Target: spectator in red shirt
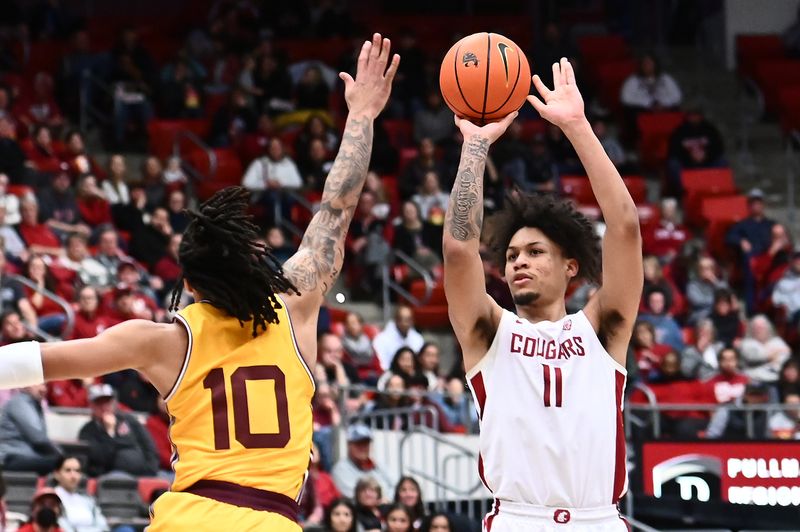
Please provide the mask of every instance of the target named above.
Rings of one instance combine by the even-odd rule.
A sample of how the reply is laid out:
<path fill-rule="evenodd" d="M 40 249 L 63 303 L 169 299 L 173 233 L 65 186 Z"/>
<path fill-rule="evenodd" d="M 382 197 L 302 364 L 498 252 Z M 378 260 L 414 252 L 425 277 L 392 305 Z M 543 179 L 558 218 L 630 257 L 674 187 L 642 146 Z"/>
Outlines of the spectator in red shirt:
<path fill-rule="evenodd" d="M 91 174 L 86 174 L 80 178 L 78 183 L 76 200 L 81 219 L 92 228 L 112 222 L 111 210 L 103 192 L 97 184 L 96 177 Z"/>
<path fill-rule="evenodd" d="M 690 236 L 686 227 L 681 223 L 677 200 L 673 198 L 664 198 L 661 204 L 659 222 L 644 232 L 643 237 L 643 249 L 645 254 L 654 255 L 666 263 L 671 262 L 681 251 Z"/>
<path fill-rule="evenodd" d="M 665 277 L 663 267 L 656 256 L 644 256 L 643 262 L 644 282 L 642 297 L 642 303 L 639 310 L 646 311 L 646 303 L 651 292 L 656 291 L 660 291 L 664 294 L 665 300 L 665 308 L 666 312 L 674 315 L 680 314 L 681 306 L 681 297 L 677 288 L 669 278 Z"/>
<path fill-rule="evenodd" d="M 66 134 L 66 150 L 61 157 L 68 166 L 68 170 L 72 178 L 77 178 L 82 175 L 89 173 L 100 176 L 101 178 L 105 175 L 103 170 L 90 155 L 86 153 L 84 140 L 80 131 L 76 130 L 72 130 Z"/>
<path fill-rule="evenodd" d="M 47 126 L 55 129 L 60 127 L 63 123 L 63 117 L 60 109 L 53 96 L 53 79 L 47 72 L 40 72 L 35 75 L 32 95 L 28 97 L 23 97 L 14 105 L 14 112 L 18 119 L 29 128 L 36 126 Z"/>
<path fill-rule="evenodd" d="M 135 290 L 131 287 L 125 284 L 120 284 L 113 290 L 113 306 L 110 312 L 110 317 L 116 323 L 120 323 L 132 319 L 139 319 L 154 320 L 154 313 L 142 299 L 138 298 Z"/>
<path fill-rule="evenodd" d="M 671 350 L 665 354 L 657 371 L 648 385 L 655 395 L 658 403 L 663 404 L 700 404 L 706 402 L 700 381 L 685 379 L 680 371 L 680 357 L 675 351 Z M 701 411 L 674 410 L 676 411 L 661 411 L 663 431 L 679 439 L 690 439 L 697 438 L 701 431 L 707 427 L 708 415 Z"/>
<path fill-rule="evenodd" d="M 169 438 L 169 425 L 170 421 L 165 402 L 162 397 L 158 397 L 155 410 L 149 414 L 146 420 L 145 426 L 149 432 L 155 445 L 159 460 L 159 468 L 163 471 L 171 471 L 172 467 L 172 447 Z"/>
<path fill-rule="evenodd" d="M 634 353 L 638 368 L 643 380 L 647 382 L 651 373 L 659 367 L 663 358 L 672 348 L 668 345 L 656 343 L 655 329 L 651 323 L 640 321 L 635 324 L 631 340 Z"/>
<path fill-rule="evenodd" d="M 44 254 L 57 257 L 64 253 L 60 240 L 47 224 L 39 223 L 38 216 L 38 203 L 34 196 L 27 196 L 23 198 L 21 205 L 21 215 L 22 219 L 17 230 L 31 253 Z"/>
<path fill-rule="evenodd" d="M 78 308 L 75 314 L 75 322 L 71 339 L 91 338 L 102 332 L 107 328 L 113 325 L 114 321 L 108 316 L 101 312 L 101 308 L 99 304 L 99 295 L 97 289 L 92 286 L 83 286 L 78 293 Z"/>
<path fill-rule="evenodd" d="M 750 379 L 739 371 L 740 367 L 740 356 L 738 351 L 731 347 L 723 349 L 718 355 L 719 373 L 705 381 L 704 385 L 710 402 L 723 403 L 727 403 L 735 401 L 743 397 L 746 385 L 748 384 Z"/>
<path fill-rule="evenodd" d="M 50 406 L 87 408 L 89 406 L 88 397 L 88 387 L 95 383 L 93 378 L 85 379 L 72 379 L 51 381 L 47 383 L 47 399 Z"/>
<path fill-rule="evenodd" d="M 36 169 L 41 172 L 49 174 L 53 174 L 67 169 L 67 165 L 63 163 L 53 144 L 51 130 L 45 125 L 39 125 L 34 131 L 31 141 L 23 143 L 27 157 Z"/>
<path fill-rule="evenodd" d="M 63 506 L 60 498 L 52 488 L 41 488 L 36 493 L 31 503 L 31 512 L 29 521 L 18 529 L 18 532 L 64 532 L 58 525 L 58 520 L 63 514 Z"/>
<path fill-rule="evenodd" d="M 50 297 L 43 294 L 40 290 L 47 290 L 54 293 L 57 289 L 56 282 L 42 256 L 38 255 L 32 255 L 25 266 L 24 276 L 36 284 L 39 290 L 34 290 L 24 285 L 24 290 L 27 297 L 37 314 L 39 328 L 53 335 L 59 335 L 66 321 L 66 316 L 63 308 Z"/>

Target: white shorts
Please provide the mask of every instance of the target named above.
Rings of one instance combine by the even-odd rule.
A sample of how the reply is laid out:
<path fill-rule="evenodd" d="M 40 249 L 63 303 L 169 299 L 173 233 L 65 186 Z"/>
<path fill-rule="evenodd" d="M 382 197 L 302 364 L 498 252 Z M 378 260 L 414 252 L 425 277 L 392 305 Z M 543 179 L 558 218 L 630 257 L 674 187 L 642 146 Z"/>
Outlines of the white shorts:
<path fill-rule="evenodd" d="M 492 509 L 483 519 L 483 532 L 565 532 L 569 531 L 598 532 L 629 532 L 630 528 L 619 512 L 616 506 L 584 509 L 545 507 L 531 505 L 496 499 Z"/>

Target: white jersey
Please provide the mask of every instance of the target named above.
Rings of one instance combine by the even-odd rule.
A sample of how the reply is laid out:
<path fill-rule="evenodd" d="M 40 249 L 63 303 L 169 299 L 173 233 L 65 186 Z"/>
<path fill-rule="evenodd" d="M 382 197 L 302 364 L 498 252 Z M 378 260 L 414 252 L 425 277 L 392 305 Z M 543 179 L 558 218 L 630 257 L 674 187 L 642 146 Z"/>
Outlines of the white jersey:
<path fill-rule="evenodd" d="M 557 322 L 544 321 L 533 323 L 504 310 L 494 339 L 486 355 L 467 375 L 480 419 L 480 443 L 479 476 L 501 506 L 503 501 L 541 507 L 581 509 L 593 509 L 615 505 L 627 490 L 626 449 L 622 421 L 622 403 L 627 371 L 608 354 L 583 311 L 567 316 Z"/>

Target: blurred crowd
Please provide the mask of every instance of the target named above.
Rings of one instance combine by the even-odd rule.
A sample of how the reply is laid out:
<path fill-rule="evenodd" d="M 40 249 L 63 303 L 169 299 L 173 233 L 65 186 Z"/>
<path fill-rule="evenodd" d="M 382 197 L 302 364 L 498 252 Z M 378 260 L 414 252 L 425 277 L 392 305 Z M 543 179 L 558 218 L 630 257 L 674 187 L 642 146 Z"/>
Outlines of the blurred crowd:
<path fill-rule="evenodd" d="M 242 169 L 234 179 L 252 192 L 252 211 L 279 260 L 287 260 L 298 242 L 284 221 L 303 227 L 311 215 L 301 205 L 318 201 L 339 144 L 345 108 L 336 72 L 354 70 L 356 55 L 370 29 L 336 2 L 297 2 L 290 8 L 244 2 L 214 1 L 206 16 L 180 33 L 171 47 L 132 26 L 118 29 L 111 47 L 94 45 L 95 34 L 59 0 L 48 0 L 32 10 L 16 9 L 13 2 L 0 8 L 0 313 L 0 340 L 5 344 L 33 339 L 88 338 L 126 319 L 170 320 L 166 300 L 180 272 L 176 254 L 188 220 L 183 210 L 202 198 L 183 158 L 144 152 L 150 124 L 160 121 L 202 121 L 206 126 L 205 144 L 233 155 Z M 574 61 L 593 129 L 623 176 L 647 176 L 650 186 L 641 202 L 645 281 L 640 313 L 630 346 L 629 387 L 631 402 L 720 404 L 716 411 L 664 412 L 663 436 L 679 438 L 744 438 L 747 422 L 732 405 L 785 403 L 799 408 L 755 415 L 756 438 L 800 438 L 800 254 L 789 228 L 768 218 L 762 190 L 747 193 L 747 216 L 726 228 L 718 243 L 690 220 L 699 216 L 684 190 L 686 170 L 726 168 L 728 155 L 720 130 L 652 53 L 642 53 L 609 102 L 588 67 L 590 63 L 559 24 L 549 23 L 529 49 L 532 65 L 548 65 L 564 55 Z M 420 424 L 445 433 L 476 434 L 477 421 L 458 352 L 441 353 L 443 331 L 415 326 L 416 310 L 399 298 L 390 321 L 378 325 L 342 308 L 324 308 L 320 317 L 314 412 L 314 460 L 302 512 L 307 524 L 331 530 L 465 530 L 458 515 L 429 514 L 418 482 L 411 477 L 395 478 L 372 459 L 373 430 L 405 430 Z M 376 123 L 370 171 L 348 238 L 345 285 L 352 300 L 382 303 L 383 269 L 389 263 L 394 280 L 410 288 L 426 272 L 441 285 L 442 227 L 459 159 L 461 139 L 438 89 L 438 64 L 443 50 L 405 26 L 390 36 L 402 60 L 389 105 Z M 152 386 L 132 369 L 96 379 L 60 381 L 0 394 L 0 463 L 5 471 L 34 471 L 49 481 L 32 502 L 30 530 L 99 530 L 109 529 L 96 505 L 77 490 L 82 475 L 169 478 L 171 452 L 165 406 Z M 501 208 L 509 188 L 570 196 L 583 203 L 566 185 L 584 173 L 573 149 L 559 129 L 544 123 L 527 107 L 491 152 L 486 171 L 484 206 L 488 214 Z M 91 417 L 78 436 L 88 447 L 82 460 L 67 455 L 48 435 L 44 412 L 53 407 L 85 408 Z M 682 113 L 657 167 L 651 166 L 639 149 L 641 116 L 669 111 Z M 102 110 L 110 118 L 97 142 L 80 129 L 82 101 Z M 504 280 L 483 250 L 487 290 L 503 307 L 514 309 Z M 25 50 L 32 42 L 57 42 L 61 51 L 51 69 L 38 70 Z M 331 40 L 333 50 L 318 50 L 329 59 L 297 58 L 285 39 Z M 570 288 L 568 311 L 578 311 L 598 287 L 585 284 Z M 592 205 L 581 205 L 602 235 L 602 218 Z M 346 449 L 337 449 L 338 428 L 345 430 Z"/>

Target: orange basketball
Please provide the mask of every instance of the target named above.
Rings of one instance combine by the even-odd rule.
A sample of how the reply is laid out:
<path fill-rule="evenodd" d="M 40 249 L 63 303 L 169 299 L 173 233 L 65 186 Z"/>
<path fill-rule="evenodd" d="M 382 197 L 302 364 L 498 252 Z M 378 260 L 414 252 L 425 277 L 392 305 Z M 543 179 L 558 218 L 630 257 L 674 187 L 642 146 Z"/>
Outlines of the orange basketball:
<path fill-rule="evenodd" d="M 498 120 L 521 107 L 530 91 L 531 77 L 528 61 L 521 49 L 513 41 L 499 34 L 482 32 L 466 36 L 452 46 L 443 59 L 440 70 L 440 87 L 445 102 L 456 115 L 467 118 L 479 125 Z"/>

